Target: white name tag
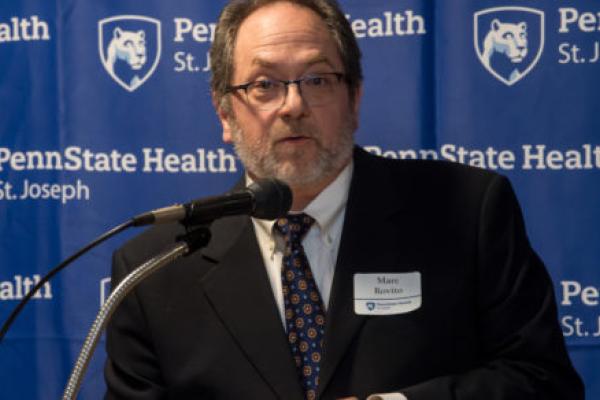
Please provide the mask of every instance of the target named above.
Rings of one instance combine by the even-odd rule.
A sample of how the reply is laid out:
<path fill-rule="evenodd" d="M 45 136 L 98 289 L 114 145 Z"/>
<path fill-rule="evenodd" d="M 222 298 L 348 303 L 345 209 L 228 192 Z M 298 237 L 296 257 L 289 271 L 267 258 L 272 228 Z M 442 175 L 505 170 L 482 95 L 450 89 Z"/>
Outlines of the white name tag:
<path fill-rule="evenodd" d="M 401 314 L 413 311 L 417 309 L 421 306 L 422 299 L 421 290 L 421 272 L 411 272 L 409 273 L 358 273 L 354 275 L 354 310 L 357 315 L 390 315 Z"/>

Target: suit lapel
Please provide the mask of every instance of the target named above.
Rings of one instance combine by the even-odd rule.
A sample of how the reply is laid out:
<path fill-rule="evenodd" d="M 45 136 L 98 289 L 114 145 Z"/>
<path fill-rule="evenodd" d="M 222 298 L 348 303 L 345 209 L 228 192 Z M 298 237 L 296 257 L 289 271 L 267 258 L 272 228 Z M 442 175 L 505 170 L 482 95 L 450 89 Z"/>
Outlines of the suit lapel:
<path fill-rule="evenodd" d="M 395 225 L 389 222 L 392 215 L 396 213 L 401 205 L 400 199 L 393 191 L 385 189 L 391 179 L 386 168 L 378 168 L 380 164 L 371 162 L 368 156 L 359 148 L 355 152 L 353 177 L 350 188 L 344 223 L 327 316 L 327 327 L 325 337 L 325 347 L 318 393 L 322 394 L 331 380 L 336 370 L 365 321 L 367 317 L 354 314 L 353 281 L 355 272 L 366 272 L 371 268 L 375 268 L 374 272 L 381 272 L 376 269 L 394 262 L 385 253 L 386 246 L 398 246 L 398 236 Z"/>
<path fill-rule="evenodd" d="M 250 218 L 246 217 L 234 217 L 218 221 L 212 226 L 213 242 L 203 251 L 204 256 L 217 262 L 216 266 L 203 281 L 206 295 L 217 313 L 248 359 L 280 399 L 302 399 L 303 397 L 296 370 L 260 252 Z"/>

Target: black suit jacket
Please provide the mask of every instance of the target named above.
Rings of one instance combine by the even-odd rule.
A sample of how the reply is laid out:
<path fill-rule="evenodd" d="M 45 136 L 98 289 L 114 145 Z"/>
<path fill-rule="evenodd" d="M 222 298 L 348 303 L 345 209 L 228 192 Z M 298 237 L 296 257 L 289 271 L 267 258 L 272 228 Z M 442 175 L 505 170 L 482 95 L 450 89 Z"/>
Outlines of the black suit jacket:
<path fill-rule="evenodd" d="M 583 399 L 582 384 L 569 361 L 558 325 L 552 285 L 544 266 L 529 245 L 518 205 L 508 180 L 496 174 L 455 164 L 425 161 L 398 161 L 379 158 L 357 149 L 353 176 L 329 306 L 318 398 L 329 399 L 352 395 L 363 398 L 372 393 L 402 391 L 410 399 L 460 400 Z M 109 399 L 193 398 L 198 399 L 274 399 L 301 400 L 303 396 L 250 218 L 244 216 L 221 219 L 212 225 L 213 238 L 208 247 L 163 269 L 143 282 L 120 306 L 108 328 L 106 375 Z M 397 272 L 420 271 L 422 279 L 422 306 L 413 312 L 387 316 L 362 316 L 354 314 L 353 281 L 354 273 Z M 134 239 L 114 254 L 113 282 L 173 242 L 182 229 L 173 225 L 153 228 Z"/>

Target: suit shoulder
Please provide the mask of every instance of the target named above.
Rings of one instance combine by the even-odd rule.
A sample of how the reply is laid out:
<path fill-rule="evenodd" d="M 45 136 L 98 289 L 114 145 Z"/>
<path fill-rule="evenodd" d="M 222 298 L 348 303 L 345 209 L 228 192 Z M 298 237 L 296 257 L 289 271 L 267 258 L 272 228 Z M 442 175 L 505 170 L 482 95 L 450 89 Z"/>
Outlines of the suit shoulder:
<path fill-rule="evenodd" d="M 383 157 L 369 153 L 361 149 L 357 154 L 373 171 L 382 170 L 386 170 L 395 175 L 404 176 L 409 175 L 415 177 L 415 179 L 424 180 L 430 183 L 437 182 L 441 184 L 444 182 L 450 182 L 454 183 L 458 181 L 465 180 L 472 184 L 486 184 L 502 175 L 492 171 L 445 160 L 403 159 L 396 159 Z"/>

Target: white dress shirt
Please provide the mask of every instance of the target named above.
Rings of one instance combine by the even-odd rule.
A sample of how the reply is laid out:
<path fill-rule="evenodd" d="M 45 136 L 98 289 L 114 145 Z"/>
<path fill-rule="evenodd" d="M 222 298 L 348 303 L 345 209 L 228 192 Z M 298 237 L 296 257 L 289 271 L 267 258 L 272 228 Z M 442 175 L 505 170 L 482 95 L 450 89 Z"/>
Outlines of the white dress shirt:
<path fill-rule="evenodd" d="M 315 219 L 315 223 L 310 228 L 303 240 L 303 246 L 324 305 L 326 310 L 328 306 L 333 278 L 340 242 L 347 200 L 354 163 L 350 162 L 342 171 L 335 180 L 331 183 L 302 211 Z M 285 309 L 282 288 L 281 274 L 284 245 L 283 238 L 274 232 L 273 227 L 276 221 L 252 218 L 259 246 L 278 308 L 283 327 L 285 331 Z M 405 396 L 399 393 L 379 394 L 369 396 L 367 400 L 406 400 Z M 252 179 L 246 174 L 246 183 L 251 185 Z"/>
<path fill-rule="evenodd" d="M 349 163 L 333 182 L 329 185 L 302 211 L 314 218 L 315 222 L 307 233 L 303 240 L 303 246 L 324 305 L 327 310 L 344 219 L 344 214 L 352 174 L 353 164 Z M 280 314 L 282 325 L 285 330 L 285 310 L 282 289 L 281 274 L 284 245 L 283 237 L 274 233 L 273 228 L 275 221 L 252 218 L 258 242 L 267 271 L 273 292 Z M 246 182 L 252 182 L 248 176 Z"/>

